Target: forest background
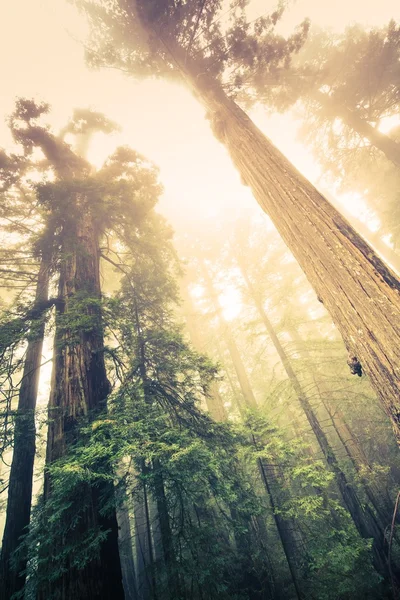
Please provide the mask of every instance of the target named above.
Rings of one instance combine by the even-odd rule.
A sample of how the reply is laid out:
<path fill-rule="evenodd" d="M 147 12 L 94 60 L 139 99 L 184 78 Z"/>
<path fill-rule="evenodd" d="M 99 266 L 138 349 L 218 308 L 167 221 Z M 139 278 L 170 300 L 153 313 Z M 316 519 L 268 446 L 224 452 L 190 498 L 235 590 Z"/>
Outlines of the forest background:
<path fill-rule="evenodd" d="M 306 363 L 313 358 L 315 370 L 334 380 L 340 372 L 346 382 L 347 407 L 349 419 L 351 398 L 362 398 L 367 401 L 371 393 L 364 379 L 360 382 L 344 375 L 345 355 L 340 350 L 340 341 L 322 308 L 276 237 L 270 220 L 258 210 L 248 188 L 243 186 L 224 149 L 213 138 L 202 110 L 184 87 L 160 81 L 131 82 L 116 68 L 92 72 L 84 66 L 83 55 L 87 32 L 84 22 L 69 5 L 44 2 L 38 5 L 43 17 L 29 4 L 16 2 L 11 11 L 16 27 L 10 27 L 10 15 L 1 21 L 8 24 L 1 39 L 12 51 L 5 69 L 4 84 L 9 93 L 3 97 L 1 107 L 6 117 L 12 113 L 16 96 L 31 96 L 49 101 L 53 108 L 46 119 L 55 132 L 63 128 L 74 106 L 89 106 L 121 125 L 122 129 L 109 135 L 95 132 L 86 151 L 87 159 L 98 168 L 117 146 L 127 143 L 160 166 L 160 178 L 165 188 L 158 209 L 167 217 L 176 233 L 177 252 L 186 260 L 193 258 L 187 244 L 199 234 L 201 251 L 209 269 L 207 274 L 200 265 L 191 282 L 191 290 L 199 313 L 211 312 L 209 325 L 208 342 L 200 346 L 217 360 L 223 359 L 223 354 L 215 352 L 218 322 L 222 327 L 233 362 L 228 330 L 233 330 L 260 406 L 265 402 L 276 409 L 277 398 L 284 397 L 284 406 L 290 405 L 290 390 L 282 388 L 282 366 L 275 368 L 276 355 L 264 342 L 257 322 L 263 314 L 253 315 L 257 294 L 270 295 L 267 303 L 272 321 L 281 328 L 281 338 L 293 363 L 303 358 L 299 378 L 307 388 L 309 398 L 323 398 L 318 382 L 310 383 L 310 364 Z M 365 203 L 360 192 L 340 191 L 334 177 L 326 178 L 314 155 L 297 138 L 301 123 L 296 112 L 267 115 L 262 107 L 250 110 L 251 117 L 308 179 L 315 183 L 327 194 L 331 194 L 373 234 L 380 226 L 379 215 Z M 286 35 L 307 15 L 315 25 L 328 25 L 338 32 L 354 20 L 365 26 L 385 25 L 390 18 L 400 18 L 392 2 L 382 3 L 377 15 L 375 3 L 365 3 L 361 14 L 357 7 L 320 5 L 299 2 L 293 5 L 277 29 Z M 377 451 L 372 442 L 380 444 L 381 438 L 371 440 L 373 426 L 379 412 L 372 411 L 363 421 L 355 419 L 353 428 L 372 458 Z M 261 256 L 269 258 L 264 284 L 252 295 L 252 285 L 257 279 L 257 271 L 246 272 L 246 265 L 255 265 Z M 311 323 L 329 346 L 329 365 L 325 365 L 324 347 L 318 349 L 303 339 L 296 339 L 296 331 L 311 339 L 313 335 Z M 387 438 L 387 448 L 380 448 L 382 462 L 393 455 L 389 430 L 382 425 L 382 439 Z M 272 8 L 256 1 L 250 5 L 249 17 L 255 19 Z M 379 460 L 369 483 L 378 482 L 378 487 L 387 473 Z M 45 403 L 48 389 L 49 369 L 42 369 L 41 401 Z M 386 221 L 382 255 L 390 255 L 392 238 Z M 288 263 L 289 279 L 295 275 L 295 289 L 291 290 L 287 279 L 280 291 L 279 284 L 285 270 Z M 301 308 L 283 311 L 279 301 L 290 297 Z M 384 133 L 397 127 L 396 116 L 379 124 Z M 254 236 L 246 251 L 246 227 L 250 220 L 254 223 Z M 6 149 L 11 151 L 15 148 L 5 125 L 2 131 Z M 234 405 L 235 384 L 226 396 L 226 410 Z M 215 244 L 223 235 L 230 240 L 230 247 Z M 337 468 L 327 452 L 325 458 L 337 476 Z M 235 239 L 245 256 L 234 256 Z M 236 218 L 240 219 L 242 232 L 234 231 Z M 303 415 L 300 433 L 308 432 Z M 232 375 L 227 368 L 222 389 Z M 396 459 L 390 458 L 390 465 L 396 472 Z M 329 482 L 321 480 L 317 483 L 323 489 Z M 232 409 L 233 421 L 237 416 L 237 407 Z M 340 386 L 331 394 L 340 396 Z M 29 14 L 37 26 L 29 25 Z M 275 259 L 277 277 L 272 276 Z M 387 491 L 393 497 L 393 483 Z M 362 487 L 362 474 L 356 481 Z M 304 354 L 298 353 L 299 342 Z M 263 236 L 268 231 L 268 244 Z"/>

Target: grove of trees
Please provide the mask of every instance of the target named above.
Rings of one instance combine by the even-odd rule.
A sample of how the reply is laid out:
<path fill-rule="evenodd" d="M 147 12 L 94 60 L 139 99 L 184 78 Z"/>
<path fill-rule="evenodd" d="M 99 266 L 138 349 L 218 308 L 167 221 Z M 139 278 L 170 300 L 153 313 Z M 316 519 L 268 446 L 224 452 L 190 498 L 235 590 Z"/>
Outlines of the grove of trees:
<path fill-rule="evenodd" d="M 134 144 L 117 147 L 97 169 L 87 157 L 93 135 L 111 135 L 121 127 L 93 108 L 71 108 L 71 116 L 58 132 L 50 125 L 52 106 L 29 97 L 18 98 L 6 120 L 14 146 L 0 150 L 0 393 L 0 508 L 4 521 L 0 558 L 0 600 L 81 600 L 334 600 L 399 598 L 400 588 L 399 486 L 400 482 L 400 307 L 398 269 L 400 139 L 398 134 L 400 26 L 393 20 L 381 28 L 350 27 L 341 34 L 316 28 L 306 19 L 286 37 L 279 33 L 288 8 L 286 1 L 256 19 L 247 19 L 247 1 L 195 0 L 73 0 L 90 27 L 85 54 L 90 67 L 122 69 L 130 77 L 166 79 L 187 86 L 204 108 L 206 119 L 262 210 L 256 205 L 189 225 L 169 224 L 156 207 L 164 192 L 158 168 Z M 254 124 L 249 115 L 255 105 L 270 114 L 291 112 L 301 123 L 300 138 L 315 154 L 323 172 L 322 185 L 333 190 L 324 195 L 307 180 Z M 354 217 L 330 193 L 361 193 L 368 219 Z M 368 227 L 371 218 L 379 223 L 375 231 Z"/>

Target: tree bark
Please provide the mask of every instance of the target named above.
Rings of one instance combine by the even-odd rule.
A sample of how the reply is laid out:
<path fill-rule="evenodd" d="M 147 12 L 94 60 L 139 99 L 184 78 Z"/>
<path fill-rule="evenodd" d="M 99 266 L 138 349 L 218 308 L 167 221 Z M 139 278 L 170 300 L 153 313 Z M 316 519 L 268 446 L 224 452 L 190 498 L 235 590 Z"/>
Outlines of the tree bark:
<path fill-rule="evenodd" d="M 245 184 L 249 185 L 260 206 L 269 215 L 286 244 L 292 252 L 341 333 L 348 351 L 360 361 L 392 422 L 395 434 L 400 444 L 400 282 L 335 208 L 293 166 L 260 131 L 238 105 L 227 97 L 216 81 L 192 71 L 187 76 L 188 82 L 207 110 L 215 135 L 226 147 Z"/>
<path fill-rule="evenodd" d="M 0 596 L 1 600 L 8 600 L 16 593 L 23 589 L 26 577 L 25 572 L 27 561 L 26 551 L 22 550 L 14 557 L 15 565 L 10 566 L 10 560 L 21 541 L 21 536 L 27 533 L 30 520 L 32 493 L 36 430 L 35 425 L 35 413 L 38 391 L 45 327 L 44 320 L 39 315 L 40 321 L 28 343 L 19 395 L 18 407 L 15 422 L 13 455 L 9 479 L 6 520 L 1 551 L 0 566 L 1 582 Z M 43 255 L 41 259 L 35 297 L 35 306 L 48 300 L 50 257 Z"/>
<path fill-rule="evenodd" d="M 60 271 L 59 296 L 65 302 L 57 313 L 52 384 L 49 406 L 49 419 L 46 462 L 47 466 L 68 452 L 69 445 L 77 440 L 79 420 L 83 418 L 93 419 L 106 408 L 106 400 L 110 390 L 105 368 L 102 320 L 99 302 L 101 297 L 99 265 L 98 235 L 94 228 L 92 211 L 89 199 L 82 192 L 72 195 L 70 212 L 76 216 L 71 229 L 64 232 Z M 79 543 L 80 537 L 93 528 L 110 532 L 100 547 L 99 556 L 79 569 L 71 565 L 60 577 L 43 585 L 38 594 L 39 600 L 45 600 L 53 594 L 60 594 L 60 598 L 79 600 L 94 599 L 124 599 L 118 544 L 118 529 L 115 509 L 105 514 L 101 513 L 101 497 L 113 498 L 113 484 L 101 483 L 96 486 L 82 485 L 82 505 L 86 507 L 78 526 L 71 534 L 70 543 Z M 45 477 L 44 498 L 46 503 L 52 495 L 52 479 L 47 472 Z M 76 318 L 85 320 L 81 323 L 73 324 Z M 67 558 L 68 565 L 73 556 Z"/>
<path fill-rule="evenodd" d="M 346 210 L 345 206 L 341 204 L 333 197 L 326 192 L 326 196 L 328 200 L 351 224 L 360 236 L 364 238 L 367 242 L 378 254 L 396 273 L 398 276 L 400 273 L 400 255 L 392 248 L 386 244 L 382 238 L 385 233 L 380 230 L 374 232 L 369 229 L 366 224 Z"/>

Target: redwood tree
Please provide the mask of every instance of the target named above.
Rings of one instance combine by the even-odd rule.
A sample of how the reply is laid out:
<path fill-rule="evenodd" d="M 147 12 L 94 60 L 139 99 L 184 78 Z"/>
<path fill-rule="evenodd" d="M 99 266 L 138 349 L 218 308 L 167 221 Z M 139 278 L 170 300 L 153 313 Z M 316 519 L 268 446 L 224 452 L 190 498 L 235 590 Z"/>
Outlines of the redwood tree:
<path fill-rule="evenodd" d="M 183 79 L 206 109 L 215 135 L 226 146 L 237 169 L 264 211 L 268 213 L 284 240 L 295 256 L 340 331 L 351 357 L 360 361 L 393 424 L 396 436 L 400 441 L 400 374 L 398 365 L 400 357 L 400 285 L 398 280 L 342 216 L 318 191 L 271 143 L 227 93 L 226 76 L 231 46 L 243 44 L 246 51 L 247 33 L 252 26 L 257 35 L 251 37 L 251 44 L 262 38 L 270 42 L 270 68 L 278 67 L 302 46 L 307 28 L 306 24 L 286 41 L 274 35 L 274 25 L 281 15 L 277 12 L 250 25 L 240 16 L 226 36 L 222 35 L 220 14 L 221 2 L 194 2 L 114 0 L 95 4 L 78 2 L 86 11 L 92 24 L 93 42 L 90 57 L 93 62 L 121 67 L 134 75 L 168 76 Z M 232 15 L 241 8 L 232 6 Z"/>
<path fill-rule="evenodd" d="M 128 148 L 119 148 L 97 174 L 87 161 L 73 152 L 61 137 L 56 136 L 38 120 L 48 107 L 27 100 L 19 100 L 15 113 L 14 137 L 23 144 L 27 155 L 34 149 L 40 149 L 55 175 L 54 180 L 37 185 L 37 200 L 48 220 L 40 242 L 46 247 L 51 247 L 54 272 L 58 277 L 52 382 L 50 399 L 45 484 L 41 520 L 42 533 L 38 545 L 38 598 L 48 598 L 62 594 L 69 598 L 124 598 L 118 546 L 118 530 L 114 496 L 113 473 L 99 456 L 97 467 L 108 475 L 95 481 L 79 481 L 78 485 L 62 486 L 57 478 L 60 461 L 67 460 L 71 449 L 81 436 L 80 426 L 84 421 L 88 426 L 98 415 L 107 413 L 107 398 L 111 390 L 105 364 L 102 299 L 100 280 L 100 244 L 106 231 L 109 237 L 123 236 L 134 238 L 140 222 L 153 207 L 160 192 L 156 171 L 138 154 Z M 81 111 L 78 116 L 83 135 L 93 129 L 93 113 Z M 10 506 L 10 516 L 17 514 L 16 506 Z M 55 519 L 58 529 L 54 531 Z M 106 119 L 100 120 L 103 127 Z"/>

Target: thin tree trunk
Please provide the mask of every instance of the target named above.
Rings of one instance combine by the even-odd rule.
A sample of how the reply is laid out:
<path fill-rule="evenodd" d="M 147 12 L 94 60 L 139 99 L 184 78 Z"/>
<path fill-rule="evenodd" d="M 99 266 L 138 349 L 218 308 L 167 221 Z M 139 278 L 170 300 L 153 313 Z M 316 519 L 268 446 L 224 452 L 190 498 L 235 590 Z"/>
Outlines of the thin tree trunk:
<path fill-rule="evenodd" d="M 303 390 L 299 381 L 291 365 L 288 357 L 276 334 L 274 329 L 252 284 L 243 265 L 241 265 L 242 273 L 262 320 L 281 361 L 320 447 L 325 459 L 335 475 L 335 479 L 344 502 L 361 537 L 368 539 L 373 538 L 373 558 L 375 567 L 381 575 L 388 577 L 388 568 L 384 543 L 384 530 L 380 527 L 372 513 L 368 509 L 364 510 L 355 491 L 348 481 L 339 464 L 325 433 L 322 429 L 316 414 Z"/>
<path fill-rule="evenodd" d="M 146 532 L 149 555 L 150 566 L 151 586 L 151 596 L 153 600 L 157 600 L 157 591 L 155 571 L 155 566 L 153 546 L 153 538 L 152 534 L 151 525 L 149 503 L 148 493 L 147 488 L 145 483 L 143 486 L 143 493 L 145 514 Z M 143 464 L 142 473 L 146 471 Z"/>
<path fill-rule="evenodd" d="M 15 565 L 10 566 L 10 560 L 21 541 L 21 536 L 26 535 L 30 520 L 36 435 L 35 424 L 35 414 L 41 365 L 45 326 L 42 318 L 33 334 L 33 338 L 29 340 L 27 348 L 19 396 L 18 408 L 15 422 L 13 455 L 9 479 L 6 520 L 1 551 L 0 567 L 1 583 L 0 596 L 1 600 L 8 600 L 24 587 L 26 577 L 25 572 L 27 561 L 26 551 L 22 550 L 14 557 Z M 50 260 L 49 256 L 42 256 L 38 277 L 35 298 L 35 305 L 39 305 L 48 299 Z"/>
<path fill-rule="evenodd" d="M 371 504 L 374 508 L 378 517 L 382 531 L 385 531 L 390 526 L 393 514 L 394 506 L 382 491 L 379 486 L 368 482 L 365 472 L 372 474 L 372 468 L 363 450 L 347 424 L 340 408 L 331 406 L 330 402 L 325 400 L 321 394 L 321 400 L 331 419 L 334 429 L 355 469 L 359 476 L 366 495 Z"/>
<path fill-rule="evenodd" d="M 78 423 L 81 418 L 93 419 L 106 408 L 106 401 L 110 388 L 105 369 L 103 333 L 101 311 L 99 304 L 101 293 L 100 286 L 98 241 L 89 199 L 83 194 L 78 193 L 73 196 L 70 210 L 76 217 L 71 231 L 66 231 L 64 236 L 60 271 L 59 296 L 64 302 L 64 306 L 57 311 L 52 386 L 49 405 L 49 419 L 46 464 L 49 465 L 67 452 L 70 444 L 76 440 L 78 433 Z M 78 526 L 71 533 L 70 543 L 78 543 L 82 536 L 93 528 L 110 532 L 101 544 L 98 557 L 88 561 L 81 569 L 71 566 L 57 578 L 44 584 L 39 591 L 39 600 L 45 600 L 52 594 L 61 594 L 62 598 L 115 600 L 124 598 L 121 568 L 118 549 L 118 529 L 115 509 L 105 514 L 101 514 L 101 499 L 113 497 L 113 486 L 109 483 L 101 483 L 97 486 L 83 485 L 81 505 L 86 507 Z M 47 472 L 45 479 L 44 494 L 45 503 L 50 499 L 52 492 L 52 479 Z M 84 323 L 73 326 L 77 317 L 84 319 Z M 68 564 L 74 560 L 72 556 L 67 559 Z"/>
<path fill-rule="evenodd" d="M 277 509 L 273 493 L 267 475 L 266 466 L 262 460 L 258 458 L 258 464 L 261 477 L 268 496 L 274 520 L 282 545 L 297 598 L 301 600 L 305 597 L 300 588 L 299 582 L 297 558 L 298 554 L 298 544 L 293 532 L 290 522 L 282 517 Z M 253 443 L 257 449 L 257 443 L 255 437 L 252 434 Z M 272 470 L 275 470 L 273 466 Z"/>
<path fill-rule="evenodd" d="M 162 546 L 164 558 L 164 563 L 166 567 L 169 596 L 169 600 L 178 600 L 182 597 L 181 593 L 173 541 L 167 501 L 161 469 L 159 461 L 156 458 L 153 462 L 153 468 L 155 473 L 154 482 L 160 529 Z"/>
<path fill-rule="evenodd" d="M 144 502 L 143 490 L 139 490 L 141 492 L 134 495 L 134 511 L 135 533 L 136 565 L 138 594 L 140 600 L 149 600 L 151 597 L 151 580 L 150 576 L 151 564 L 147 532 L 147 523 Z"/>
<path fill-rule="evenodd" d="M 367 121 L 362 118 L 356 113 L 341 103 L 335 101 L 335 96 L 330 96 L 318 90 L 313 90 L 309 95 L 311 98 L 316 100 L 322 107 L 324 111 L 328 116 L 341 118 L 345 124 L 355 131 L 363 138 L 367 138 L 371 145 L 383 152 L 387 158 L 397 166 L 400 167 L 400 145 L 393 140 L 387 135 L 381 132 Z"/>
<path fill-rule="evenodd" d="M 400 284 L 397 278 L 342 216 L 287 159 L 283 156 L 234 102 L 228 98 L 216 81 L 201 72 L 196 65 L 188 71 L 180 60 L 182 73 L 207 110 L 215 135 L 226 147 L 245 184 L 249 185 L 260 206 L 271 218 L 288 247 L 292 252 L 341 333 L 349 353 L 360 361 L 392 422 L 395 434 L 400 444 Z"/>
<path fill-rule="evenodd" d="M 121 562 L 122 575 L 125 598 L 125 600 L 139 600 L 137 589 L 136 575 L 132 545 L 132 538 L 129 515 L 128 508 L 125 502 L 117 511 L 117 518 L 119 529 L 118 543 Z"/>

